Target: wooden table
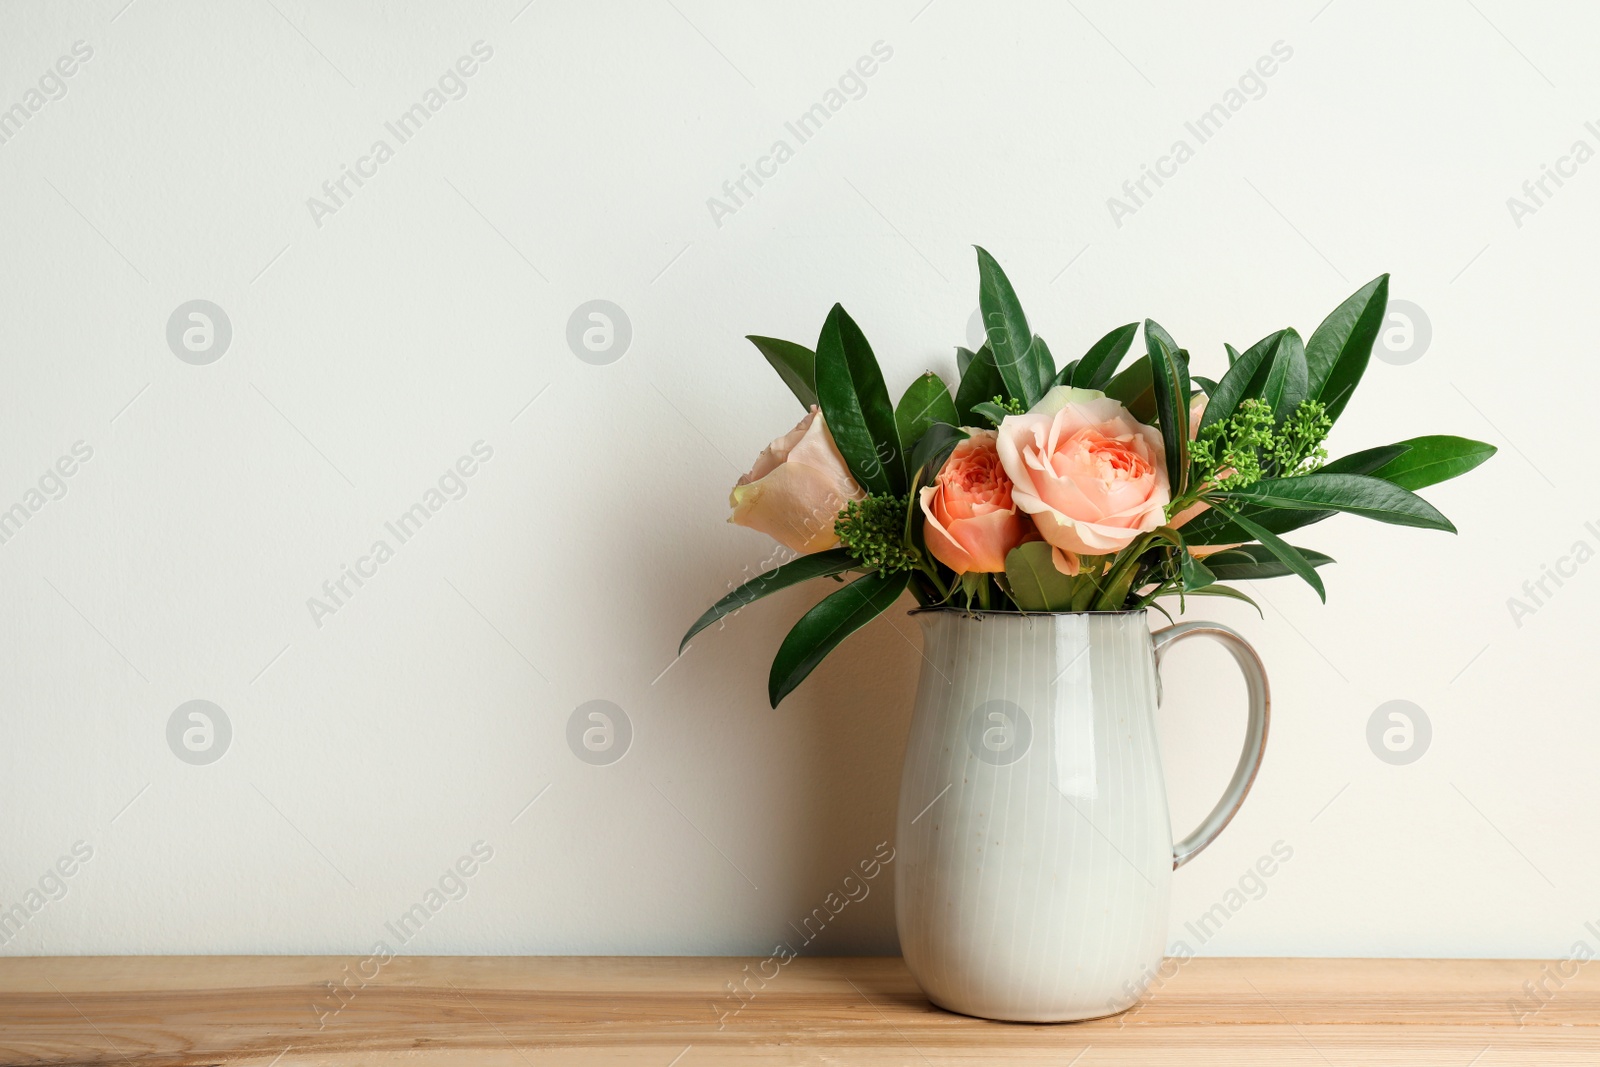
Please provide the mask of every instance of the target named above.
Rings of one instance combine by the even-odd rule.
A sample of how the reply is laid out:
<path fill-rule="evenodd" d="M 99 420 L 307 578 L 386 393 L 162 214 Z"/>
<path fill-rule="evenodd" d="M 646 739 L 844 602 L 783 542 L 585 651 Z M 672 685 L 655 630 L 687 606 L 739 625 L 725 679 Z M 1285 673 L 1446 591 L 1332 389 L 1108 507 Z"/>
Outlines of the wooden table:
<path fill-rule="evenodd" d="M 1109 1064 L 1429 1065 L 1600 1064 L 1600 963 L 1583 966 L 1529 961 L 1198 959 L 1186 962 L 1131 1012 L 1109 1020 L 1058 1026 L 989 1023 L 939 1011 L 924 999 L 898 958 L 794 959 L 745 1004 L 726 988 L 759 961 L 717 958 L 598 958 L 66 957 L 0 959 L 0 1064 L 251 1064 L 276 1067 L 467 1064 L 476 1067 L 537 1067 L 608 1063 L 679 1067 L 719 1064 L 943 1065 L 1021 1062 L 1090 1067 Z M 1545 988 L 1535 1002 L 1522 987 L 1526 981 Z"/>

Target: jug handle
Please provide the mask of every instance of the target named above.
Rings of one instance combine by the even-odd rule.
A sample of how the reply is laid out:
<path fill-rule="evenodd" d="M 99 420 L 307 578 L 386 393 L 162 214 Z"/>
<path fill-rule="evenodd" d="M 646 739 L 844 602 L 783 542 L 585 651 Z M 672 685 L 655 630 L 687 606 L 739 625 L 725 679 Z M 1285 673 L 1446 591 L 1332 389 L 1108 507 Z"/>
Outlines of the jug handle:
<path fill-rule="evenodd" d="M 1151 634 L 1158 682 L 1162 656 L 1173 645 L 1189 637 L 1210 637 L 1228 650 L 1243 673 L 1247 688 L 1248 720 L 1243 749 L 1233 775 L 1218 803 L 1194 831 L 1173 847 L 1173 869 L 1190 861 L 1208 846 L 1232 820 L 1247 796 L 1259 770 L 1270 723 L 1270 694 L 1266 673 L 1260 657 L 1244 638 L 1228 627 L 1213 622 L 1193 621 L 1173 625 Z"/>

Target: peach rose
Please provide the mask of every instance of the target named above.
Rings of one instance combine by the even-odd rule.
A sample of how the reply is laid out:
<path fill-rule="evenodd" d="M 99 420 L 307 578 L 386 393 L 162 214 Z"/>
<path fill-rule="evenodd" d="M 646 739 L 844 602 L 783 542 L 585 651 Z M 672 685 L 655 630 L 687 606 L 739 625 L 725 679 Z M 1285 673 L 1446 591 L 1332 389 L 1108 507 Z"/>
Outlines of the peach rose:
<path fill-rule="evenodd" d="M 1032 517 L 1045 541 L 1069 555 L 1104 555 L 1122 550 L 1139 535 L 1162 526 L 1170 497 L 1161 434 L 1154 428 L 1137 422 L 1121 403 L 1091 390 L 1052 389 L 1027 415 L 1005 417 L 998 431 L 997 446 L 1001 463 L 1012 481 L 1015 506 Z"/>
<path fill-rule="evenodd" d="M 957 445 L 932 485 L 920 489 L 919 500 L 925 519 L 924 538 L 931 555 L 958 573 L 1005 571 L 1007 553 L 1029 534 L 1028 521 L 1018 513 L 1012 498 L 1012 483 L 999 463 L 995 431 L 970 429 L 968 438 Z"/>
<path fill-rule="evenodd" d="M 764 532 L 797 553 L 807 554 L 835 547 L 839 542 L 834 530 L 835 519 L 848 501 L 862 499 L 866 495 L 853 478 L 826 425 L 819 408 L 815 404 L 795 428 L 772 442 L 758 457 L 751 471 L 740 478 L 730 494 L 731 522 Z"/>

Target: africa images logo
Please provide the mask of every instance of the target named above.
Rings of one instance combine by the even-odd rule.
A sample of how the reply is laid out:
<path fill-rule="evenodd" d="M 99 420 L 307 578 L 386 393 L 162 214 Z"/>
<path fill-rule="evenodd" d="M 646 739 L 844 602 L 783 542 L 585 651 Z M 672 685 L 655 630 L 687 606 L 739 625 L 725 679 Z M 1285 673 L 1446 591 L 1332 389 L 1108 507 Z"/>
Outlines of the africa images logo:
<path fill-rule="evenodd" d="M 471 55 L 460 56 L 453 66 L 446 69 L 421 97 L 384 126 L 394 143 L 382 137 L 375 140 L 367 153 L 357 158 L 352 165 L 342 165 L 338 175 L 324 182 L 321 189 L 322 199 L 314 195 L 307 199 L 306 205 L 316 228 L 321 229 L 325 217 L 337 213 L 367 181 L 377 176 L 380 167 L 395 156 L 397 147 L 408 143 L 448 102 L 464 98 L 468 92 L 468 81 L 494 54 L 493 47 L 480 39 L 471 46 Z"/>
<path fill-rule="evenodd" d="M 706 205 L 713 223 L 720 229 L 725 218 L 747 205 L 766 181 L 777 177 L 780 167 L 794 157 L 796 147 L 812 139 L 832 116 L 842 111 L 849 101 L 862 99 L 868 92 L 868 80 L 894 56 L 894 47 L 879 39 L 870 48 L 870 55 L 863 55 L 840 75 L 834 87 L 829 87 L 818 102 L 812 104 L 794 120 L 784 124 L 786 133 L 793 138 L 794 144 L 786 137 L 775 138 L 767 153 L 757 158 L 752 165 L 741 164 L 739 176 L 724 181 L 721 189 L 722 197 L 708 197 Z"/>
<path fill-rule="evenodd" d="M 1195 157 L 1198 148 L 1213 139 L 1230 120 L 1250 102 L 1262 99 L 1268 92 L 1268 82 L 1294 55 L 1293 47 L 1279 39 L 1250 67 L 1241 74 L 1235 85 L 1225 90 L 1220 99 L 1183 127 L 1188 137 L 1177 137 L 1166 153 L 1156 158 L 1154 165 L 1142 164 L 1139 176 L 1123 181 L 1121 197 L 1114 195 L 1107 198 L 1106 205 L 1115 228 L 1121 229 L 1125 220 L 1147 204 L 1166 181 L 1176 177 L 1181 166 Z"/>

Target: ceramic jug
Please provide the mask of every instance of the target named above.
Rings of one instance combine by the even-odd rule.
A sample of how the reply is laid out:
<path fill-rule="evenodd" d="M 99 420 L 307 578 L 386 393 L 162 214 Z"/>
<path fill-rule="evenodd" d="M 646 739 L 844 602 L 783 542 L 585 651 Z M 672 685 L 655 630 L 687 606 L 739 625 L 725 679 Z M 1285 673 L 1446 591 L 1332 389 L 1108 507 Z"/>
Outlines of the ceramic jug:
<path fill-rule="evenodd" d="M 1257 773 L 1268 729 L 1269 697 L 1265 670 L 1251 646 L 1234 631 L 1213 622 L 1186 622 L 1151 633 L 1147 612 L 1044 613 L 916 611 L 924 632 L 924 655 L 900 790 L 895 862 L 897 925 L 904 962 L 933 1003 L 955 1012 L 998 1020 L 1053 1022 L 1103 1017 L 1130 1008 L 1163 962 L 1172 872 L 1206 847 L 1237 813 Z M 1160 657 L 1177 642 L 1201 636 L 1222 643 L 1245 673 L 1249 721 L 1242 755 L 1223 797 L 1196 830 L 1174 845 L 1153 717 L 1161 696 Z"/>

